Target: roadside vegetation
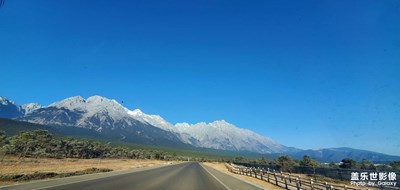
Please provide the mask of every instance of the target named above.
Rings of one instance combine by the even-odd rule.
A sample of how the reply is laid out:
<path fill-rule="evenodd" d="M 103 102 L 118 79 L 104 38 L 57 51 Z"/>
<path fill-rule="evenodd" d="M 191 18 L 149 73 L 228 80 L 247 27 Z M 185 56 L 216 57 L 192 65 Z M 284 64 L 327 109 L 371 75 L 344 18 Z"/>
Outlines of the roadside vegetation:
<path fill-rule="evenodd" d="M 395 161 L 384 164 L 376 164 L 366 159 L 364 159 L 358 162 L 350 158 L 346 158 L 342 159 L 339 163 L 332 162 L 328 163 L 320 163 L 317 161 L 312 159 L 310 156 L 306 155 L 300 160 L 294 159 L 287 155 L 284 155 L 270 160 L 262 156 L 260 159 L 248 159 L 244 157 L 237 157 L 232 160 L 233 162 L 240 163 L 258 164 L 265 165 L 274 165 L 282 171 L 289 172 L 296 166 L 304 167 L 325 168 L 348 169 L 374 170 L 381 170 L 400 171 L 400 161 Z"/>
<path fill-rule="evenodd" d="M 34 158 L 55 158 L 59 159 L 66 158 L 92 159 L 93 158 L 114 158 L 143 159 L 170 160 L 182 159 L 175 154 L 157 150 L 132 149 L 126 146 L 111 146 L 110 143 L 103 143 L 98 141 L 83 139 L 77 139 L 69 137 L 63 138 L 56 138 L 46 130 L 35 130 L 33 131 L 29 131 L 21 132 L 16 135 L 7 137 L 4 132 L 0 131 L 0 161 L 2 161 L 6 155 L 18 157 L 20 159 L 27 157 Z"/>
<path fill-rule="evenodd" d="M 357 162 L 349 158 L 345 158 L 339 163 L 320 163 L 314 160 L 309 156 L 305 155 L 302 160 L 296 160 L 287 155 L 280 156 L 273 159 L 267 159 L 265 156 L 258 159 L 250 159 L 246 157 L 235 157 L 227 155 L 221 155 L 210 153 L 203 153 L 196 151 L 168 149 L 149 147 L 140 147 L 129 144 L 104 142 L 89 139 L 55 136 L 47 130 L 38 130 L 29 131 L 22 131 L 15 135 L 7 136 L 4 131 L 0 131 L 0 162 L 7 156 L 13 156 L 19 159 L 28 158 L 52 158 L 61 159 L 65 158 L 88 159 L 98 158 L 105 159 L 140 159 L 163 160 L 169 161 L 173 160 L 184 161 L 190 160 L 193 161 L 214 161 L 227 162 L 248 163 L 278 166 L 281 171 L 290 171 L 294 166 L 311 167 L 341 168 L 346 169 L 384 170 L 389 170 L 400 171 L 400 161 L 396 161 L 386 164 L 377 165 L 365 159 L 359 162 Z"/>
<path fill-rule="evenodd" d="M 37 172 L 26 174 L 21 173 L 19 174 L 1 174 L 0 177 L 0 182 L 20 182 L 34 180 L 38 180 L 50 178 L 55 178 L 75 176 L 80 175 L 98 173 L 104 172 L 108 172 L 112 171 L 112 169 L 104 168 L 89 168 L 79 171 L 61 173 L 53 172 Z"/>
<path fill-rule="evenodd" d="M 35 130 L 33 131 L 25 131 L 13 136 L 6 136 L 4 132 L 0 130 L 0 184 L 9 184 L 19 182 L 42 179 L 74 176 L 94 173 L 107 172 L 120 169 L 126 169 L 156 165 L 160 165 L 161 161 L 178 160 L 186 160 L 187 158 L 179 156 L 175 153 L 149 149 L 136 149 L 126 146 L 120 146 L 93 140 L 83 139 L 77 139 L 69 137 L 56 137 L 46 130 Z"/>
<path fill-rule="evenodd" d="M 300 160 L 296 160 L 287 155 L 284 155 L 270 160 L 264 157 L 254 160 L 250 160 L 243 157 L 236 157 L 233 162 L 241 166 L 245 166 L 252 171 L 257 171 L 256 168 L 262 168 L 266 171 L 288 176 L 297 176 L 306 179 L 311 179 L 315 181 L 342 186 L 344 185 L 351 186 L 350 180 L 351 172 L 375 171 L 378 172 L 384 171 L 385 172 L 400 172 L 400 161 L 395 161 L 383 164 L 375 164 L 365 158 L 358 162 L 349 158 L 344 158 L 338 163 L 333 162 L 329 163 L 320 163 L 310 157 L 311 156 L 306 155 Z M 373 188 L 368 186 L 367 188 Z"/>
<path fill-rule="evenodd" d="M 400 171 L 400 160 L 386 164 L 376 165 L 365 159 L 359 162 L 357 162 L 349 158 L 344 158 L 340 163 L 320 163 L 314 160 L 309 156 L 305 155 L 302 160 L 296 160 L 286 155 L 277 157 L 273 159 L 268 159 L 264 157 L 257 159 L 245 157 L 234 157 L 230 155 L 223 155 L 211 152 L 204 152 L 188 150 L 181 150 L 164 148 L 158 148 L 134 145 L 121 142 L 105 142 L 89 139 L 60 136 L 56 136 L 46 130 L 39 129 L 31 131 L 22 131 L 17 134 L 7 136 L 4 131 L 0 131 L 0 163 L 1 169 L 0 182 L 16 182 L 48 178 L 63 177 L 116 170 L 155 165 L 159 165 L 166 162 L 175 161 L 230 162 L 267 165 L 273 166 L 278 170 L 285 172 L 292 172 L 293 167 L 357 169 L 370 170 L 383 170 Z M 74 169 L 69 169 L 65 171 L 55 171 L 58 165 L 69 166 L 74 165 Z M 93 163 L 87 165 L 79 165 L 86 160 Z M 46 167 L 50 163 L 56 161 L 55 167 Z M 323 176 L 319 176 L 314 173 L 313 177 L 324 178 Z M 120 167 L 115 167 L 122 162 L 124 166 Z M 141 163 L 153 162 L 150 164 L 141 164 Z M 330 179 L 323 179 L 327 181 Z"/>

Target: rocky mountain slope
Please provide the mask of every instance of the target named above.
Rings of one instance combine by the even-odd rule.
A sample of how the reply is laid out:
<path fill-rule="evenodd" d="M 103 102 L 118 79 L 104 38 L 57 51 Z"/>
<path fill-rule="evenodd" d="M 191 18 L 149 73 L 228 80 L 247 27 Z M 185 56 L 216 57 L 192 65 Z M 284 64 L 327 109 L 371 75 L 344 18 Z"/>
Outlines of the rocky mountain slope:
<path fill-rule="evenodd" d="M 145 114 L 140 109 L 129 110 L 114 100 L 99 96 L 93 96 L 86 99 L 79 96 L 75 96 L 51 104 L 47 106 L 41 106 L 38 104 L 27 104 L 22 106 L 18 106 L 13 102 L 3 98 L 2 111 L 1 112 L 3 118 L 12 118 L 24 121 L 46 125 L 77 127 L 89 129 L 105 134 L 117 136 L 121 139 L 135 139 L 135 142 L 144 141 L 138 143 L 148 143 L 157 144 L 157 141 L 171 142 L 173 144 L 180 143 L 196 147 L 219 149 L 223 150 L 246 151 L 260 153 L 279 153 L 296 150 L 296 149 L 285 147 L 266 137 L 264 137 L 249 130 L 239 128 L 225 121 L 217 121 L 209 123 L 203 123 L 193 124 L 181 123 L 174 125 L 163 119 L 161 116 Z"/>

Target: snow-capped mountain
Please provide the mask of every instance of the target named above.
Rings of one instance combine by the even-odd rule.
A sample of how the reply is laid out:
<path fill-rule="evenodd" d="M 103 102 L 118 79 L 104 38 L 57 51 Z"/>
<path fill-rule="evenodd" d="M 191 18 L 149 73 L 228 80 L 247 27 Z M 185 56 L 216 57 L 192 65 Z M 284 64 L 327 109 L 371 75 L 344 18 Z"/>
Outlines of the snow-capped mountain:
<path fill-rule="evenodd" d="M 12 118 L 19 117 L 24 115 L 24 113 L 20 106 L 16 105 L 15 102 L 12 101 L 0 96 L 0 118 Z"/>
<path fill-rule="evenodd" d="M 0 118 L 13 118 L 20 117 L 29 113 L 33 111 L 42 107 L 40 104 L 34 103 L 25 104 L 21 106 L 17 105 L 15 102 L 8 99 L 0 96 Z"/>
<path fill-rule="evenodd" d="M 157 115 L 150 115 L 143 113 L 140 109 L 136 109 L 132 111 L 127 109 L 127 113 L 133 117 L 134 118 L 140 121 L 151 125 L 170 132 L 177 134 L 178 138 L 183 142 L 194 146 L 198 146 L 198 141 L 190 135 L 186 133 L 182 133 L 173 125 L 167 121 L 162 118 L 161 116 Z"/>
<path fill-rule="evenodd" d="M 3 105 L 12 105 L 21 114 L 14 114 L 11 118 L 17 118 L 18 120 L 47 125 L 51 125 L 87 128 L 103 134 L 112 135 L 124 140 L 133 140 L 140 143 L 143 141 L 155 143 L 163 141 L 165 145 L 171 142 L 185 144 L 189 146 L 224 150 L 241 151 L 245 151 L 261 153 L 281 153 L 292 149 L 279 144 L 268 138 L 246 129 L 242 129 L 222 120 L 209 123 L 199 123 L 195 124 L 181 123 L 174 125 L 170 123 L 158 115 L 151 115 L 143 113 L 140 109 L 130 110 L 124 107 L 114 100 L 99 96 L 93 96 L 86 99 L 79 96 L 74 96 L 51 104 L 47 106 L 41 106 L 38 104 L 26 104 L 22 106 L 18 106 L 14 103 L 4 99 L 1 108 L 6 107 Z"/>
<path fill-rule="evenodd" d="M 143 113 L 140 109 L 136 109 L 132 111 L 127 109 L 126 108 L 127 113 L 133 117 L 134 118 L 145 123 L 155 126 L 161 129 L 173 132 L 175 132 L 177 131 L 175 127 L 170 123 L 163 119 L 161 116 L 157 115 L 150 115 Z"/>
<path fill-rule="evenodd" d="M 37 103 L 27 103 L 29 104 L 24 104 L 20 107 L 24 110 L 24 115 L 28 114 L 34 111 L 43 107 L 43 106 Z"/>
<path fill-rule="evenodd" d="M 74 96 L 35 110 L 17 119 L 22 121 L 26 121 L 46 125 L 51 125 L 73 127 L 79 127 L 93 130 L 99 133 L 107 136 L 113 139 L 118 138 L 116 139 L 143 144 L 154 144 L 180 146 L 184 145 L 177 134 L 169 131 L 163 130 L 150 124 L 146 123 L 134 118 L 130 113 L 131 111 L 124 107 L 116 101 L 99 96 L 93 96 L 86 99 L 79 96 Z"/>
<path fill-rule="evenodd" d="M 364 158 L 374 161 L 383 161 L 398 160 L 399 157 L 386 155 L 374 152 L 347 148 L 334 148 L 318 150 L 302 150 L 284 146 L 268 138 L 247 129 L 239 128 L 223 120 L 207 123 L 203 122 L 195 124 L 179 123 L 174 125 L 164 119 L 158 115 L 148 115 L 138 109 L 130 110 L 124 107 L 116 101 L 99 96 L 93 96 L 86 99 L 79 96 L 71 97 L 44 107 L 36 103 L 31 103 L 20 106 L 8 99 L 0 96 L 0 118 L 5 118 L 17 120 L 28 121 L 34 123 L 47 125 L 42 127 L 52 128 L 56 131 L 62 129 L 69 132 L 74 131 L 85 133 L 89 131 L 91 136 L 95 136 L 105 140 L 120 140 L 133 143 L 154 145 L 171 147 L 176 148 L 190 148 L 197 147 L 236 151 L 244 151 L 260 153 L 279 153 L 288 154 L 295 158 L 300 159 L 305 155 L 310 155 L 315 159 L 326 162 L 337 161 L 345 157 L 349 157 L 356 160 L 360 160 Z M 10 123 L 10 120 L 0 119 L 1 122 Z"/>
<path fill-rule="evenodd" d="M 242 129 L 235 126 L 223 120 L 219 121 L 215 121 L 211 123 L 198 123 L 193 125 L 186 123 L 179 123 L 175 125 L 178 130 L 182 133 L 188 134 L 197 140 L 198 140 L 198 146 L 208 148 L 227 150 L 241 151 L 245 151 L 263 153 L 278 153 L 290 151 L 292 149 L 279 144 L 272 140 L 268 138 L 246 129 Z"/>
<path fill-rule="evenodd" d="M 74 96 L 76 97 L 71 97 L 58 102 L 53 103 L 46 107 L 45 111 L 54 109 L 58 111 L 52 113 L 52 115 L 55 115 L 59 117 L 48 118 L 44 119 L 40 117 L 35 117 L 37 113 L 28 114 L 25 119 L 42 124 L 67 124 L 72 126 L 76 126 L 93 129 L 101 131 L 105 128 L 112 128 L 110 129 L 125 127 L 125 125 L 132 125 L 137 120 L 132 120 L 124 107 L 114 100 L 109 99 L 99 96 L 93 96 L 86 99 L 79 96 Z M 115 126 L 116 122 L 123 122 L 116 125 Z M 44 111 L 40 109 L 41 113 Z"/>

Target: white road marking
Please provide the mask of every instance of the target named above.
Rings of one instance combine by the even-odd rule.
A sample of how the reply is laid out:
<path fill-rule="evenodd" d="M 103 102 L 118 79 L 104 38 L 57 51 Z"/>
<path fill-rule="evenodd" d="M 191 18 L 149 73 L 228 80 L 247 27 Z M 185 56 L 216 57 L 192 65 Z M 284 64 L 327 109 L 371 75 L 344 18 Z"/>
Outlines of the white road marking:
<path fill-rule="evenodd" d="M 235 176 L 230 173 L 226 173 L 226 172 L 219 171 L 220 172 L 227 175 L 232 176 L 230 177 L 236 178 L 236 179 L 248 184 L 254 186 L 263 190 L 267 190 L 265 188 L 259 185 L 246 180 L 239 177 Z M 219 170 L 215 170 L 217 171 Z"/>
<path fill-rule="evenodd" d="M 214 175 L 210 172 L 201 164 L 200 164 L 205 171 L 206 171 L 213 177 L 221 184 L 228 190 L 233 190 L 231 189 L 221 181 Z"/>

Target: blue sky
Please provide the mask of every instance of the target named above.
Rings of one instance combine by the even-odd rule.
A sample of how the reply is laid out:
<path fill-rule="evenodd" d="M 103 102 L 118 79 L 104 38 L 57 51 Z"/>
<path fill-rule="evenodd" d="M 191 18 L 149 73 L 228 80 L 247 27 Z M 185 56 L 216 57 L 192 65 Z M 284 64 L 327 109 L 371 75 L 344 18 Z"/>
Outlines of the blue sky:
<path fill-rule="evenodd" d="M 19 103 L 38 102 L 44 105 L 75 95 L 86 97 L 93 95 L 101 95 L 121 101 L 130 109 L 141 108 L 145 113 L 162 115 L 169 122 L 210 122 L 223 119 L 241 128 L 247 128 L 273 139 L 284 145 L 302 148 L 352 147 L 392 154 L 400 156 L 400 1 L 392 0 L 322 1 L 318 0 L 296 1 L 148 1 L 61 0 L 57 1 L 45 0 L 7 0 L 0 10 L 0 94 Z"/>

